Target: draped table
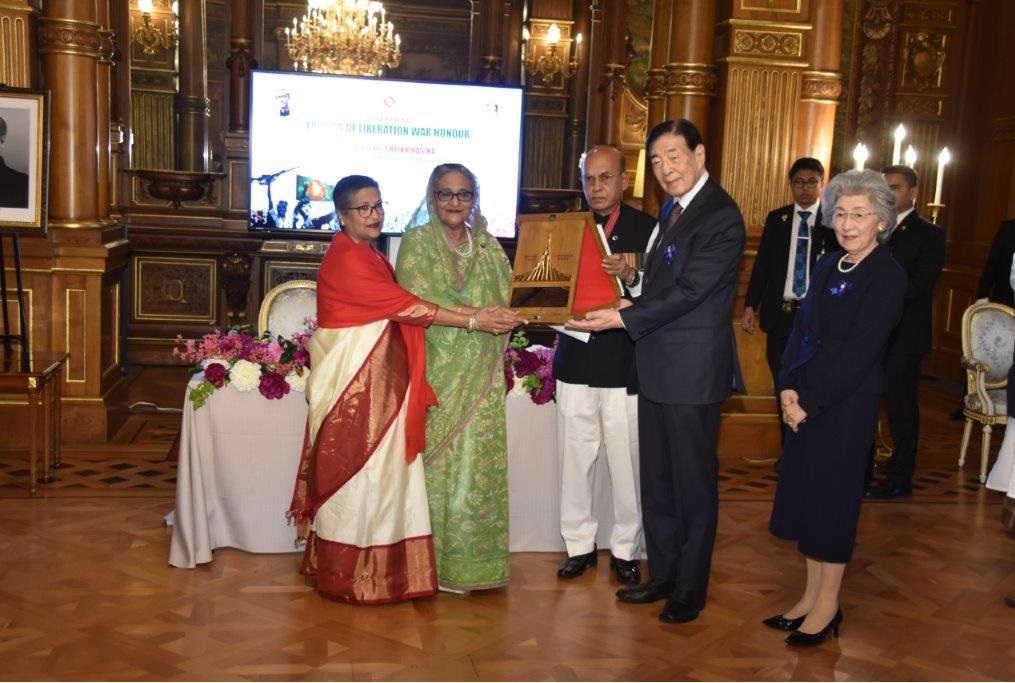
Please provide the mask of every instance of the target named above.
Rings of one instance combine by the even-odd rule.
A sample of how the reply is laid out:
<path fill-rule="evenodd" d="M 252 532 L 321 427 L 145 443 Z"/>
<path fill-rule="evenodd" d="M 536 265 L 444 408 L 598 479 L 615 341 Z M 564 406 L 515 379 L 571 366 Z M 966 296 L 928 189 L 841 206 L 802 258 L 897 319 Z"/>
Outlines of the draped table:
<path fill-rule="evenodd" d="M 295 528 L 284 519 L 290 503 L 303 440 L 307 410 L 304 393 L 292 391 L 280 400 L 267 400 L 256 391 L 241 392 L 228 385 L 215 391 L 203 407 L 195 410 L 188 397 L 184 403 L 177 478 L 176 507 L 166 521 L 173 525 L 169 564 L 187 569 L 211 561 L 214 548 L 230 547 L 256 553 L 295 552 Z M 559 471 L 555 403 L 535 406 L 527 396 L 508 396 L 507 403 L 509 467 L 510 551 L 564 551 L 559 520 Z M 594 511 L 600 523 L 597 541 L 600 548 L 609 547 L 609 532 L 612 519 L 610 484 L 604 457 L 600 457 L 596 465 Z"/>

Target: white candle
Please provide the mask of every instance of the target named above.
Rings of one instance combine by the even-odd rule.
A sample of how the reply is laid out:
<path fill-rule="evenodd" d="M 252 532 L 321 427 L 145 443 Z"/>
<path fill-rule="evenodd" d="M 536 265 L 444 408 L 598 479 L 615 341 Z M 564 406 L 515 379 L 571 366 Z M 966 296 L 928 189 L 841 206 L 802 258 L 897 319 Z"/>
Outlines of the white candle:
<path fill-rule="evenodd" d="M 904 156 L 905 164 L 911 167 L 915 167 L 915 165 L 917 158 L 917 154 L 915 150 L 912 145 L 909 145 L 906 150 Z"/>
<path fill-rule="evenodd" d="M 865 166 L 865 163 L 868 157 L 869 153 L 866 147 L 863 143 L 858 143 L 854 149 L 853 156 L 855 163 L 855 170 L 863 170 Z"/>
<path fill-rule="evenodd" d="M 901 123 L 894 132 L 894 142 L 892 158 L 892 164 L 897 166 L 900 162 L 901 154 L 901 144 L 906 135 L 906 129 Z"/>
<path fill-rule="evenodd" d="M 945 167 L 950 161 L 951 157 L 947 147 L 943 148 L 938 157 L 938 167 L 936 185 L 934 199 L 935 204 L 941 204 L 942 193 L 944 172 Z"/>

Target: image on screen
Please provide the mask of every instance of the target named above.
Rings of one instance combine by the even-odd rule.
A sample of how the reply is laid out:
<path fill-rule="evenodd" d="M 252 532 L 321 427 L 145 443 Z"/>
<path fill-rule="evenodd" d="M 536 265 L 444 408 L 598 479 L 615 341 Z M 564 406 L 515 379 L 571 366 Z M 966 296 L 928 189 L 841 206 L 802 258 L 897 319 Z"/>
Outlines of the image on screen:
<path fill-rule="evenodd" d="M 363 174 L 378 180 L 386 206 L 384 233 L 401 234 L 421 203 L 431 171 L 438 163 L 462 163 L 475 173 L 480 185 L 480 207 L 492 234 L 501 237 L 514 237 L 519 186 L 522 112 L 522 89 L 515 87 L 420 82 L 288 72 L 254 71 L 252 77 L 250 128 L 250 227 L 260 229 L 337 229 L 331 192 L 336 181 L 349 174 Z"/>

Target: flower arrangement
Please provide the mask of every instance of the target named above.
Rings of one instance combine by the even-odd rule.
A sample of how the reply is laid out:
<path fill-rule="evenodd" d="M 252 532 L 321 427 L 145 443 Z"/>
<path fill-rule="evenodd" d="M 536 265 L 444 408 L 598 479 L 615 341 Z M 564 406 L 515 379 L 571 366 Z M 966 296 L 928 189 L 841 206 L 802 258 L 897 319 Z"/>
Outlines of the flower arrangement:
<path fill-rule="evenodd" d="M 522 331 L 518 331 L 513 336 L 504 355 L 504 367 L 506 386 L 509 395 L 521 395 L 527 393 L 535 404 L 540 405 L 554 399 L 555 383 L 552 373 L 554 349 L 540 345 L 531 345 Z"/>
<path fill-rule="evenodd" d="M 281 336 L 273 337 L 268 331 L 256 338 L 246 327 L 213 330 L 199 340 L 176 338 L 179 348 L 172 349 L 172 355 L 185 361 L 195 363 L 200 372 L 191 383 L 190 398 L 195 408 L 200 408 L 216 390 L 228 384 L 240 391 L 250 391 L 256 388 L 266 399 L 280 399 L 292 390 L 303 392 L 310 367 L 310 356 L 306 346 L 316 326 L 316 319 L 312 316 L 305 320 L 305 331 L 295 333 L 288 339 Z"/>

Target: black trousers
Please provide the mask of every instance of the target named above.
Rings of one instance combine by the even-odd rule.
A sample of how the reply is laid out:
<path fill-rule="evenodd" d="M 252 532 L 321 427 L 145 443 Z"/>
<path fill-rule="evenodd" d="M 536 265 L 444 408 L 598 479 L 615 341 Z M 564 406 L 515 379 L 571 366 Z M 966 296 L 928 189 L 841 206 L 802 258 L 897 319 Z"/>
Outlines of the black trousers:
<path fill-rule="evenodd" d="M 674 581 L 675 592 L 703 601 L 707 593 L 711 559 L 718 518 L 717 445 L 721 403 L 698 405 L 661 404 L 639 397 L 640 474 L 643 518 L 649 572 L 653 580 Z"/>
<path fill-rule="evenodd" d="M 906 487 L 911 485 L 915 469 L 919 432 L 918 384 L 920 376 L 923 354 L 893 354 L 887 356 L 885 362 L 885 385 L 884 394 L 886 409 L 893 445 L 892 455 L 885 467 L 886 477 L 892 484 Z"/>

